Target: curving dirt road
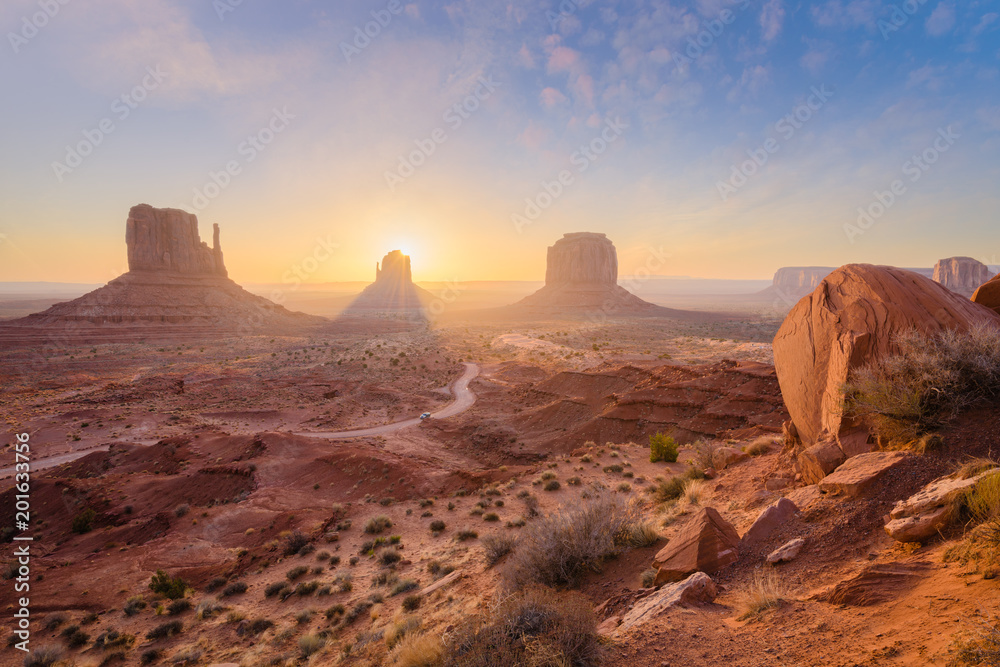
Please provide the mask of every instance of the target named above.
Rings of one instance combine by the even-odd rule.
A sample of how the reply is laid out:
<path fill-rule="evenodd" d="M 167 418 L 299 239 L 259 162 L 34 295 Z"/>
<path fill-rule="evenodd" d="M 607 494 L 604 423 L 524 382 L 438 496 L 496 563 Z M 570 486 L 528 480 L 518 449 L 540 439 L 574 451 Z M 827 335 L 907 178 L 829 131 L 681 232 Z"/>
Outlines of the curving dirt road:
<path fill-rule="evenodd" d="M 447 418 L 461 413 L 470 408 L 475 402 L 477 397 L 469 388 L 469 384 L 480 372 L 480 367 L 472 363 L 464 363 L 466 369 L 463 375 L 449 388 L 456 400 L 436 412 L 432 413 L 432 418 Z M 407 420 L 365 429 L 334 432 L 310 431 L 291 432 L 297 435 L 308 437 L 328 439 L 345 439 L 386 434 L 417 425 L 421 421 L 418 417 Z M 32 461 L 31 466 L 32 472 L 36 472 L 70 462 L 97 451 L 106 451 L 109 446 L 103 445 L 79 451 L 62 454 Z M 15 471 L 14 467 L 0 469 L 0 479 L 11 477 Z M 156 440 L 133 444 L 155 444 Z"/>
<path fill-rule="evenodd" d="M 466 369 L 462 376 L 451 386 L 451 392 L 455 398 L 453 402 L 438 411 L 432 413 L 431 417 L 437 419 L 447 418 L 461 413 L 470 408 L 476 402 L 476 394 L 469 389 L 470 382 L 477 377 L 480 371 L 480 367 L 473 363 L 464 363 Z M 401 430 L 419 424 L 421 420 L 417 418 L 410 419 L 365 429 L 346 431 L 299 431 L 294 433 L 301 436 L 328 439 L 341 439 L 381 435 Z"/>

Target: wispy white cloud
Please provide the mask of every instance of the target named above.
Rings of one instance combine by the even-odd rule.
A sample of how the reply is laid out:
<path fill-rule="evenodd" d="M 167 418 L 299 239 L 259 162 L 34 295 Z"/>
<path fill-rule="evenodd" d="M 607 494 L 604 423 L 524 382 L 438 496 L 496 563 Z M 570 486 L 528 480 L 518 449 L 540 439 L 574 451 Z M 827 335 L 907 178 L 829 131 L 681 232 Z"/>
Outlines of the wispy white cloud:
<path fill-rule="evenodd" d="M 762 36 L 765 41 L 771 41 L 776 38 L 782 29 L 785 15 L 785 11 L 783 0 L 767 0 L 763 5 L 760 17 L 760 23 L 762 30 Z"/>
<path fill-rule="evenodd" d="M 951 31 L 956 22 L 955 9 L 953 5 L 949 2 L 941 2 L 932 12 L 925 22 L 925 27 L 928 34 L 937 37 L 944 35 Z"/>

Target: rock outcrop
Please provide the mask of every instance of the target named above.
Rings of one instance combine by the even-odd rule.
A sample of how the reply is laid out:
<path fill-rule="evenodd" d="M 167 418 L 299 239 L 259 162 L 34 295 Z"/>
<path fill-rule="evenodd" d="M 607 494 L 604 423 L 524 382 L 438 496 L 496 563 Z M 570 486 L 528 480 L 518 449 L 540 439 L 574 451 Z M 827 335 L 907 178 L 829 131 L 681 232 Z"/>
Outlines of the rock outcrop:
<path fill-rule="evenodd" d="M 777 502 L 763 510 L 751 526 L 744 534 L 742 538 L 743 545 L 765 541 L 773 532 L 794 519 L 798 513 L 798 509 L 792 501 L 786 498 L 781 498 Z"/>
<path fill-rule="evenodd" d="M 825 493 L 855 498 L 865 495 L 888 473 L 913 457 L 912 453 L 897 451 L 879 451 L 860 454 L 850 458 L 819 483 L 820 490 Z"/>
<path fill-rule="evenodd" d="M 530 315 L 541 316 L 582 314 L 596 320 L 624 316 L 676 317 L 682 319 L 719 319 L 715 316 L 665 308 L 645 301 L 618 285 L 618 261 L 615 247 L 605 234 L 582 232 L 566 234 L 547 250 L 546 286 L 506 309 L 518 315 Z"/>
<path fill-rule="evenodd" d="M 696 572 L 712 573 L 736 561 L 739 557 L 738 550 L 740 543 L 740 538 L 735 528 L 713 508 L 703 508 L 687 522 L 679 532 L 655 557 L 653 565 L 658 571 L 655 580 L 656 585 L 681 580 Z"/>
<path fill-rule="evenodd" d="M 615 246 L 605 234 L 582 232 L 567 234 L 547 250 L 546 286 L 566 284 L 613 286 L 617 284 L 618 272 L 618 261 Z"/>
<path fill-rule="evenodd" d="M 959 514 L 962 498 L 983 479 L 1000 474 L 1000 469 L 994 468 L 964 479 L 956 475 L 949 475 L 933 481 L 908 499 L 897 502 L 890 514 L 890 520 L 885 526 L 886 532 L 894 539 L 901 542 L 922 542 L 938 534 Z"/>
<path fill-rule="evenodd" d="M 715 600 L 718 590 L 713 580 L 707 575 L 698 571 L 682 581 L 661 587 L 654 593 L 640 600 L 625 614 L 617 628 L 617 634 L 626 632 L 636 626 L 649 621 L 675 607 L 710 603 Z"/>
<path fill-rule="evenodd" d="M 196 275 L 212 275 L 227 276 L 220 244 L 220 230 L 217 224 L 213 225 L 213 248 L 200 240 L 197 217 L 182 210 L 166 208 L 158 209 L 146 204 L 140 204 L 131 208 L 126 224 L 126 240 L 129 271 L 169 272 Z"/>
<path fill-rule="evenodd" d="M 424 318 L 428 307 L 434 299 L 432 294 L 413 283 L 410 257 L 399 250 L 394 250 L 385 255 L 381 263 L 376 264 L 375 282 L 367 286 L 347 308 L 344 312 L 357 314 L 366 312 L 395 313 Z"/>
<path fill-rule="evenodd" d="M 992 273 L 986 265 L 970 257 L 953 257 L 938 261 L 934 268 L 933 280 L 954 292 L 970 298 L 980 286 L 992 278 Z"/>
<path fill-rule="evenodd" d="M 772 290 L 779 295 L 783 295 L 793 299 L 798 299 L 812 292 L 824 278 L 834 271 L 836 267 L 782 267 L 775 272 L 772 283 Z"/>
<path fill-rule="evenodd" d="M 823 280 L 818 287 L 791 310 L 775 337 L 773 345 L 775 367 L 783 398 L 797 432 L 806 448 L 825 440 L 837 441 L 849 456 L 860 452 L 867 437 L 867 429 L 862 425 L 851 424 L 842 416 L 843 387 L 853 369 L 896 352 L 898 334 L 910 330 L 931 333 L 945 329 L 967 330 L 980 324 L 1000 326 L 1000 316 L 913 272 L 893 267 L 853 264 L 842 267 Z"/>
<path fill-rule="evenodd" d="M 805 538 L 796 538 L 791 540 L 769 554 L 766 560 L 770 564 L 776 564 L 793 560 L 799 555 L 806 543 Z"/>
<path fill-rule="evenodd" d="M 972 301 L 991 309 L 1000 315 L 1000 273 L 977 288 L 972 297 Z"/>
<path fill-rule="evenodd" d="M 131 209 L 126 224 L 129 271 L 100 288 L 77 299 L 57 304 L 47 310 L 10 323 L 23 329 L 39 328 L 47 332 L 72 330 L 74 336 L 121 340 L 145 338 L 154 328 L 172 336 L 183 335 L 193 336 L 229 332 L 251 335 L 262 332 L 280 332 L 321 324 L 325 319 L 290 311 L 268 299 L 250 293 L 228 278 L 219 241 L 219 227 L 215 225 L 212 249 L 199 239 L 197 217 L 177 209 L 157 209 L 143 203 Z"/>

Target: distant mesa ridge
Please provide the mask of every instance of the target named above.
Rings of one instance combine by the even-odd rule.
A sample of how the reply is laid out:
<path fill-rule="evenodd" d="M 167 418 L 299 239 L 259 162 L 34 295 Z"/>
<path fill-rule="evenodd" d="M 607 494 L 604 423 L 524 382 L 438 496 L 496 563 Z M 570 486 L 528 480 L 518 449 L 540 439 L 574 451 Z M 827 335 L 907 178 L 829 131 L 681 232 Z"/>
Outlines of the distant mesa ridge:
<path fill-rule="evenodd" d="M 546 286 L 561 285 L 585 285 L 616 286 L 618 277 L 618 263 L 617 254 L 614 244 L 602 233 L 579 232 L 566 234 L 547 250 Z"/>
<path fill-rule="evenodd" d="M 410 257 L 399 250 L 393 250 L 385 255 L 380 263 L 376 263 L 375 281 L 366 287 L 344 311 L 349 313 L 371 311 L 423 316 L 424 310 L 433 300 L 431 293 L 413 283 Z"/>
<path fill-rule="evenodd" d="M 991 279 L 993 275 L 988 266 L 979 261 L 969 257 L 953 257 L 938 261 L 934 268 L 933 275 L 933 280 L 946 287 L 952 291 L 967 297 L 972 297 L 979 287 Z"/>
<path fill-rule="evenodd" d="M 16 326 L 75 327 L 106 324 L 131 325 L 133 331 L 153 326 L 170 325 L 209 332 L 224 330 L 251 334 L 266 330 L 272 332 L 322 323 L 321 318 L 291 311 L 265 298 L 249 293 L 229 278 L 223 259 L 218 225 L 214 226 L 212 248 L 199 239 L 197 216 L 184 211 L 141 204 L 131 208 L 126 224 L 126 241 L 129 271 L 100 288 L 73 300 L 56 304 L 49 309 L 12 322 Z M 129 327 L 117 328 L 125 336 Z"/>

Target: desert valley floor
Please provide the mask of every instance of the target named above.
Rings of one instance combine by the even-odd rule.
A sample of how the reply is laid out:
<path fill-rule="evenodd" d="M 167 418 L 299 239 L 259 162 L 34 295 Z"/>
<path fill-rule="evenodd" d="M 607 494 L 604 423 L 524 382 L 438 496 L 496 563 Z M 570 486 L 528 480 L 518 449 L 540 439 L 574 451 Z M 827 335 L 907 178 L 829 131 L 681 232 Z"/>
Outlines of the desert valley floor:
<path fill-rule="evenodd" d="M 408 630 L 442 636 L 492 603 L 499 567 L 488 564 L 481 543 L 494 535 L 515 535 L 543 515 L 573 508 L 602 488 L 641 503 L 659 535 L 647 545 L 626 550 L 578 583 L 600 622 L 615 619 L 653 591 L 642 578 L 687 515 L 713 507 L 742 533 L 779 497 L 791 497 L 800 511 L 713 576 L 720 592 L 714 602 L 677 607 L 627 632 L 607 631 L 605 664 L 635 667 L 697 665 L 946 665 L 954 637 L 999 610 L 995 573 L 942 558 L 964 531 L 960 526 L 925 545 L 899 545 L 881 530 L 891 506 L 971 456 L 1000 452 L 1000 414 L 978 411 L 945 434 L 946 448 L 894 469 L 874 493 L 851 499 L 801 489 L 781 433 L 786 414 L 772 364 L 770 342 L 781 320 L 748 314 L 705 322 L 651 318 L 522 322 L 454 321 L 433 325 L 396 318 L 343 320 L 296 336 L 174 337 L 138 330 L 125 343 L 85 337 L 53 347 L 8 344 L 1 355 L 4 414 L 9 432 L 32 432 L 35 557 L 32 568 L 33 643 L 66 645 L 69 664 L 212 663 L 262 664 L 391 664 L 393 644 Z M 656 489 L 706 452 L 687 446 L 676 463 L 649 462 L 649 435 L 671 431 L 685 444 L 708 441 L 738 449 L 757 445 L 675 502 L 659 502 Z M 780 579 L 784 603 L 747 619 L 740 603 L 769 552 L 795 538 L 805 538 L 806 548 L 794 561 L 767 569 Z M 336 433 L 400 422 L 450 405 L 452 384 L 470 368 L 478 372 L 469 385 L 476 402 L 459 414 L 368 437 L 339 438 Z M 150 578 L 158 569 L 182 578 L 192 590 L 177 606 L 150 593 Z M 13 525 L 12 443 L 3 450 L 3 526 Z M 323 647 L 307 660 L 300 658 L 301 637 L 319 637 Z M 13 610 L 12 589 L 4 587 L 0 604 Z M 377 517 L 386 517 L 385 531 L 365 529 Z M 401 557 L 388 564 L 383 543 Z M 10 649 L 3 664 L 20 664 Z"/>

